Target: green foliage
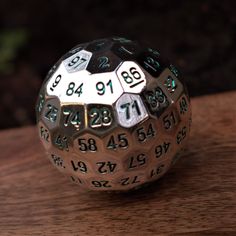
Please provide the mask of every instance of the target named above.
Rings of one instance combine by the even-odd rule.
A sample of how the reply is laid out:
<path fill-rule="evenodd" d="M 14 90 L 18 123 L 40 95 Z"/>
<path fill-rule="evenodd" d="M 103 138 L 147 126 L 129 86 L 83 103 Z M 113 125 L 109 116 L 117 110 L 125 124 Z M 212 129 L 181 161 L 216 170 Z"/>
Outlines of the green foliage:
<path fill-rule="evenodd" d="M 0 32 L 0 73 L 10 73 L 13 69 L 13 61 L 16 57 L 19 49 L 20 48 L 26 44 L 28 40 L 28 35 L 26 31 L 22 29 L 15 29 L 13 30 L 9 30 Z"/>

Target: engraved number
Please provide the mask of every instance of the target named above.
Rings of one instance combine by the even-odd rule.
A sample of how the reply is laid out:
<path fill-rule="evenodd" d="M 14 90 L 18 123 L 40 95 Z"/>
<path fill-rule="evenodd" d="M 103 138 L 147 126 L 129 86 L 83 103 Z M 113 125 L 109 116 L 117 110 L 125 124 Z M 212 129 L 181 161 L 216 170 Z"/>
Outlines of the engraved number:
<path fill-rule="evenodd" d="M 131 114 L 130 109 L 135 110 L 137 115 L 140 116 L 141 114 L 140 108 L 138 104 L 137 100 L 133 100 L 132 103 L 125 103 L 121 105 L 120 106 L 121 109 L 125 109 L 126 118 L 128 121 L 131 117 L 130 112 Z"/>
<path fill-rule="evenodd" d="M 41 94 L 39 94 L 38 107 L 38 112 L 40 113 L 41 112 L 45 102 L 44 96 Z"/>
<path fill-rule="evenodd" d="M 51 122 L 56 122 L 58 110 L 55 106 L 48 104 L 47 106 L 47 110 L 45 114 L 45 118 L 49 120 Z"/>
<path fill-rule="evenodd" d="M 96 141 L 94 139 L 90 138 L 88 140 L 80 138 L 78 139 L 79 149 L 80 151 L 84 152 L 88 151 L 95 152 L 97 151 Z"/>
<path fill-rule="evenodd" d="M 71 180 L 76 183 L 83 184 L 82 180 L 80 178 L 72 176 L 70 176 Z"/>
<path fill-rule="evenodd" d="M 58 135 L 55 140 L 55 143 L 59 149 L 69 151 L 68 142 L 68 140 L 66 136 L 64 136 Z"/>
<path fill-rule="evenodd" d="M 141 127 L 136 130 L 137 135 L 138 139 L 138 141 L 143 142 L 147 140 L 147 139 L 155 136 L 155 131 L 151 123 L 150 123 L 147 130 L 145 131 L 144 127 Z"/>
<path fill-rule="evenodd" d="M 106 84 L 106 85 L 102 82 L 98 82 L 96 85 L 96 87 L 98 95 L 104 95 L 106 91 L 106 86 L 110 88 L 111 95 L 112 93 L 113 95 L 113 89 L 112 82 L 110 79 Z"/>
<path fill-rule="evenodd" d="M 68 64 L 69 67 L 71 67 L 73 66 L 74 69 L 78 67 L 83 64 L 83 63 L 87 61 L 86 59 L 78 56 L 74 57 Z"/>
<path fill-rule="evenodd" d="M 180 144 L 185 138 L 187 133 L 187 129 L 185 125 L 177 134 L 176 140 L 177 144 Z"/>
<path fill-rule="evenodd" d="M 145 96 L 146 96 L 146 99 L 150 106 L 152 110 L 154 110 L 158 109 L 161 105 L 166 103 L 166 97 L 162 91 L 158 86 L 153 93 L 153 91 L 148 91 Z"/>
<path fill-rule="evenodd" d="M 115 169 L 117 165 L 116 163 L 113 163 L 109 161 L 107 162 L 99 162 L 95 163 L 98 165 L 98 171 L 103 174 L 107 173 L 111 173 L 114 172 Z"/>
<path fill-rule="evenodd" d="M 83 83 L 80 84 L 77 88 L 76 90 L 75 88 L 75 84 L 76 83 L 72 82 L 70 84 L 69 82 L 68 88 L 66 92 L 67 97 L 68 96 L 72 96 L 74 94 L 78 94 L 78 96 L 79 98 L 82 93 L 82 91 Z"/>
<path fill-rule="evenodd" d="M 132 169 L 134 169 L 135 168 L 146 164 L 147 158 L 145 154 L 141 153 L 134 157 L 132 156 L 130 159 L 129 163 L 129 167 L 127 168 Z"/>
<path fill-rule="evenodd" d="M 132 88 L 144 82 L 144 80 L 141 80 L 140 79 L 142 78 L 141 74 L 138 71 L 135 67 L 131 67 L 129 70 L 129 72 L 125 71 L 122 72 L 121 75 L 125 82 L 131 86 L 128 87 Z M 141 81 L 136 82 L 136 80 L 139 80 Z"/>
<path fill-rule="evenodd" d="M 91 109 L 89 113 L 90 119 L 90 126 L 93 128 L 105 126 L 110 126 L 112 122 L 112 118 L 111 113 L 109 109 L 105 107 L 104 107 L 100 109 L 96 108 Z"/>
<path fill-rule="evenodd" d="M 54 90 L 57 86 L 61 80 L 62 76 L 59 74 L 55 79 L 50 88 L 50 89 L 53 93 Z"/>
<path fill-rule="evenodd" d="M 42 126 L 40 126 L 40 137 L 46 141 L 49 142 L 49 131 L 45 128 Z"/>
<path fill-rule="evenodd" d="M 81 161 L 73 162 L 75 161 L 71 160 L 71 164 L 73 168 L 73 169 L 75 172 L 79 171 L 83 173 L 86 173 L 87 171 L 87 167 L 85 163 Z"/>
<path fill-rule="evenodd" d="M 165 164 L 161 164 L 161 165 L 156 168 L 157 169 L 152 169 L 150 175 L 151 178 L 160 174 L 163 172 L 165 166 L 163 165 Z"/>
<path fill-rule="evenodd" d="M 66 127 L 70 125 L 70 124 L 76 127 L 79 127 L 81 123 L 80 116 L 80 112 L 78 111 L 73 111 L 69 109 L 64 109 L 63 113 L 65 117 L 64 122 L 64 126 Z"/>
<path fill-rule="evenodd" d="M 171 112 L 163 117 L 163 122 L 165 129 L 169 129 L 173 127 L 173 126 L 177 124 L 177 120 L 174 112 L 172 110 Z"/>
<path fill-rule="evenodd" d="M 165 83 L 164 84 L 170 93 L 172 93 L 176 90 L 177 86 L 176 81 L 170 76 L 169 76 L 165 79 Z"/>
<path fill-rule="evenodd" d="M 138 176 L 133 176 L 135 177 L 130 177 L 122 178 L 121 181 L 121 185 L 124 186 L 137 183 L 141 182 L 138 180 Z"/>
<path fill-rule="evenodd" d="M 60 157 L 54 154 L 51 154 L 52 159 L 55 165 L 59 167 L 65 168 L 64 164 L 63 166 L 64 162 L 63 164 L 63 159 Z"/>
<path fill-rule="evenodd" d="M 188 110 L 188 104 L 185 97 L 182 97 L 180 101 L 179 100 L 180 113 L 181 115 L 185 114 Z"/>
<path fill-rule="evenodd" d="M 171 143 L 167 143 L 165 142 L 161 145 L 159 145 L 155 147 L 155 152 L 156 158 L 160 158 L 162 155 L 166 154 L 170 147 Z"/>
<path fill-rule="evenodd" d="M 128 146 L 128 140 L 125 133 L 121 133 L 114 137 L 112 134 L 107 144 L 107 148 L 110 149 L 114 149 L 114 150 L 118 148 L 127 148 Z"/>
<path fill-rule="evenodd" d="M 99 188 L 108 188 L 112 187 L 109 183 L 109 181 L 102 180 L 100 181 L 94 181 L 90 182 L 92 183 L 94 187 Z"/>
<path fill-rule="evenodd" d="M 105 69 L 110 67 L 109 61 L 108 57 L 102 56 L 103 57 L 99 57 L 98 60 L 100 64 L 97 66 L 100 68 Z"/>
<path fill-rule="evenodd" d="M 144 61 L 144 66 L 148 69 L 150 68 L 153 72 L 157 72 L 158 68 L 159 70 L 160 68 L 161 67 L 159 62 L 153 59 L 152 57 L 148 56 L 147 56 Z"/>

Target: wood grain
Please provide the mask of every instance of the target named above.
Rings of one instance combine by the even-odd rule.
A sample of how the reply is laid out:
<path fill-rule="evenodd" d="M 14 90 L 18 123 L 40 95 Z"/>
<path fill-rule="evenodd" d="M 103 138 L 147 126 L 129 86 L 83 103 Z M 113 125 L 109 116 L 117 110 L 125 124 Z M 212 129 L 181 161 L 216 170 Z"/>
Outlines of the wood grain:
<path fill-rule="evenodd" d="M 187 149 L 174 167 L 162 179 L 150 186 L 134 192 L 119 194 L 111 194 L 98 192 L 87 192 L 80 189 L 56 170 L 44 155 L 35 127 L 15 129 L 0 132 L 0 162 L 0 235 L 120 235 L 236 235 L 236 104 L 236 92 L 198 98 L 192 101 L 193 111 L 193 123 L 191 137 Z"/>

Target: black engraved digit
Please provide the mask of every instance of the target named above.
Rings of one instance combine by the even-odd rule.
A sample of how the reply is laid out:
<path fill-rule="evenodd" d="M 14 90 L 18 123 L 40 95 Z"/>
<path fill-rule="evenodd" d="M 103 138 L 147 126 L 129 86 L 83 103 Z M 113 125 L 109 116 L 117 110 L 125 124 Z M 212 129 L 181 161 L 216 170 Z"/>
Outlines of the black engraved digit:
<path fill-rule="evenodd" d="M 49 142 L 49 131 L 42 126 L 40 128 L 40 133 L 41 139 L 42 137 L 45 141 Z"/>
<path fill-rule="evenodd" d="M 107 173 L 111 173 L 114 172 L 115 169 L 117 164 L 115 163 L 113 163 L 109 161 L 107 162 L 99 162 L 95 163 L 100 167 L 98 167 L 98 171 L 103 174 Z"/>
<path fill-rule="evenodd" d="M 90 126 L 93 128 L 102 126 L 101 125 L 101 118 L 99 110 L 95 108 L 93 108 L 90 112 L 90 119 L 91 117 L 90 122 Z"/>
<path fill-rule="evenodd" d="M 129 184 L 129 177 L 121 179 L 121 185 L 125 186 Z"/>
<path fill-rule="evenodd" d="M 69 62 L 68 66 L 71 67 L 77 63 L 80 59 L 80 58 L 81 57 L 77 56 L 75 57 Z"/>
<path fill-rule="evenodd" d="M 100 57 L 99 56 L 98 60 L 100 64 L 97 66 L 100 68 L 105 69 L 110 67 L 109 61 L 108 57 L 104 56 Z"/>
<path fill-rule="evenodd" d="M 146 158 L 145 154 L 141 153 L 142 154 L 138 154 L 138 155 L 134 157 L 133 155 L 130 159 L 129 166 L 128 168 L 131 169 L 141 166 L 146 164 Z"/>
<path fill-rule="evenodd" d="M 180 114 L 182 115 L 185 114 L 188 110 L 188 104 L 185 97 L 182 97 L 179 103 L 180 110 Z"/>
<path fill-rule="evenodd" d="M 109 185 L 109 181 L 101 180 L 103 181 L 94 181 L 90 182 L 92 183 L 94 187 L 99 188 L 103 188 L 101 187 L 108 188 L 112 187 L 113 186 Z"/>
<path fill-rule="evenodd" d="M 90 138 L 89 140 L 88 138 L 88 149 L 93 152 L 97 151 L 96 141 L 94 139 Z"/>
<path fill-rule="evenodd" d="M 53 92 L 55 88 L 56 88 L 60 81 L 62 77 L 60 74 L 55 78 L 55 80 L 50 88 L 51 91 Z"/>

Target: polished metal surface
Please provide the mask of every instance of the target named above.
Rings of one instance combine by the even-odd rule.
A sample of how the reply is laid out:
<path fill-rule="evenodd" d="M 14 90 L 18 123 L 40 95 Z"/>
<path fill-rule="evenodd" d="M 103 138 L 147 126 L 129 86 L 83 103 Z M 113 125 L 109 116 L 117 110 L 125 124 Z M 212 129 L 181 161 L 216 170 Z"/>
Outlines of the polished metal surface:
<path fill-rule="evenodd" d="M 84 188 L 95 190 L 127 190 L 139 187 L 146 183 L 159 179 L 173 165 L 184 146 L 189 136 L 191 121 L 191 110 L 190 101 L 182 79 L 175 67 L 164 60 L 156 50 L 149 48 L 142 47 L 136 42 L 123 38 L 116 37 L 96 40 L 89 43 L 78 45 L 61 58 L 50 71 L 45 80 L 40 91 L 36 107 L 37 123 L 40 137 L 49 158 L 55 167 L 70 178 L 74 182 Z"/>

